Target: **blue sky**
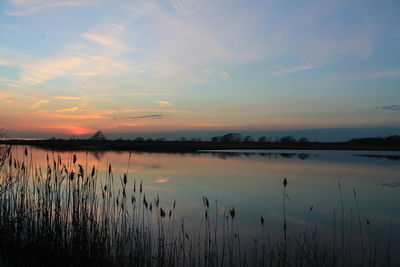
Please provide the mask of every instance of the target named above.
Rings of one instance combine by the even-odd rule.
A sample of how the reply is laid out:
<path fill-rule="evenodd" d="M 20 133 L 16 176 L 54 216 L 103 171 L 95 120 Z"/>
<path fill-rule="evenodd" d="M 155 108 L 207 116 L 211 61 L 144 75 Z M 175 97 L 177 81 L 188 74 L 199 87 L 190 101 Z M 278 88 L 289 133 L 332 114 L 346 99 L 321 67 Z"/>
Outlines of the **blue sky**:
<path fill-rule="evenodd" d="M 100 129 L 112 133 L 133 133 L 165 131 L 264 130 L 286 130 L 290 129 L 400 126 L 400 1 L 242 1 L 226 0 L 112 1 L 100 0 L 66 1 L 44 0 L 11 0 L 0 3 L 0 126 L 13 134 L 28 133 L 33 136 L 48 134 L 87 134 Z"/>

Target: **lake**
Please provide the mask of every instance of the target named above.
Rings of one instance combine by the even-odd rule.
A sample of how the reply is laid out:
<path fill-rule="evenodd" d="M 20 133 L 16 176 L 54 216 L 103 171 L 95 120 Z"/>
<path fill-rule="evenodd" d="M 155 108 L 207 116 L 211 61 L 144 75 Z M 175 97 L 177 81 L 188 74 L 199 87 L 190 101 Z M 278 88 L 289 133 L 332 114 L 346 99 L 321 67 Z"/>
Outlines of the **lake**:
<path fill-rule="evenodd" d="M 390 241 L 393 247 L 400 244 L 400 152 L 370 151 L 293 151 L 289 150 L 203 151 L 199 153 L 186 154 L 97 151 L 52 151 L 31 147 L 28 152 L 32 154 L 36 166 L 46 169 L 46 156 L 57 159 L 58 154 L 65 162 L 70 162 L 75 154 L 79 163 L 89 170 L 95 165 L 98 169 L 98 177 L 104 177 L 108 170 L 108 164 L 112 165 L 116 190 L 121 185 L 120 178 L 128 170 L 128 192 L 133 191 L 134 179 L 137 186 L 142 180 L 144 192 L 149 200 L 153 200 L 159 194 L 160 204 L 167 212 L 176 200 L 176 222 L 184 219 L 191 231 L 197 231 L 201 224 L 204 211 L 202 199 L 205 195 L 210 201 L 211 211 L 222 214 L 234 206 L 238 224 L 244 246 L 250 246 L 261 230 L 260 221 L 261 215 L 265 222 L 264 228 L 273 240 L 279 240 L 283 234 L 283 179 L 287 178 L 286 217 L 289 235 L 295 235 L 304 231 L 306 227 L 317 227 L 322 240 L 331 240 L 335 232 L 335 238 L 340 238 L 343 211 L 343 230 L 347 239 L 358 240 L 360 236 L 358 228 L 360 223 L 365 238 L 384 244 Z M 23 157 L 24 147 L 16 145 L 13 149 L 14 156 Z M 341 208 L 341 193 L 343 198 L 344 209 Z M 338 182 L 341 186 L 340 192 Z"/>

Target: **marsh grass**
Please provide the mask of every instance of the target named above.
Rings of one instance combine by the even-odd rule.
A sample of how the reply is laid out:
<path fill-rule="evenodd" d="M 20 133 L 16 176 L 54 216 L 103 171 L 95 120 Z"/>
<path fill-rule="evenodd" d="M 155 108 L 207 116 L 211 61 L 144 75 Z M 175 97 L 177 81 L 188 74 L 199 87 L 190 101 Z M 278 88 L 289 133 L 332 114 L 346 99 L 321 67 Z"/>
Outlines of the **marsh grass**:
<path fill-rule="evenodd" d="M 341 233 L 340 246 L 322 241 L 317 225 L 310 221 L 313 205 L 308 212 L 304 231 L 297 235 L 288 235 L 287 206 L 289 202 L 288 183 L 285 177 L 283 185 L 283 236 L 280 241 L 271 242 L 267 221 L 261 216 L 259 230 L 250 249 L 242 247 L 237 212 L 234 207 L 225 210 L 220 214 L 217 200 L 214 205 L 203 195 L 203 213 L 197 230 L 189 231 L 184 219 L 177 219 L 176 210 L 176 201 L 168 204 L 162 203 L 158 196 L 152 200 L 148 199 L 143 189 L 143 181 L 138 182 L 129 178 L 130 155 L 126 172 L 120 177 L 114 177 L 112 165 L 107 162 L 107 170 L 104 177 L 99 177 L 98 166 L 81 165 L 75 155 L 65 162 L 58 156 L 54 158 L 47 157 L 47 163 L 44 169 L 35 165 L 35 161 L 31 153 L 25 148 L 22 158 L 18 159 L 11 155 L 5 162 L 1 170 L 0 205 L 0 265 L 5 266 L 398 266 L 399 262 L 393 259 L 391 238 L 389 236 L 388 245 L 377 254 L 377 246 L 374 242 L 369 220 L 368 222 L 368 247 L 364 243 L 357 193 L 353 191 L 356 202 L 361 242 L 361 254 L 351 249 L 354 245 L 352 238 L 352 215 L 347 249 L 345 245 L 344 209 L 340 183 L 339 187 L 341 203 Z M 336 216 L 335 214 L 333 234 L 336 239 Z"/>

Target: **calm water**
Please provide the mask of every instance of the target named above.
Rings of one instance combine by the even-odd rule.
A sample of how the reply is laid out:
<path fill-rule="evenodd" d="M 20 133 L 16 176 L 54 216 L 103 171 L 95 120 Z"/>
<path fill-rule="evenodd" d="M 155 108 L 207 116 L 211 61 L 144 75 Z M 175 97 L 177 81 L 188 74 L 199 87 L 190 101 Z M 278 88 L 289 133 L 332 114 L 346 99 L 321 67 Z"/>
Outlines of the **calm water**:
<path fill-rule="evenodd" d="M 217 199 L 219 214 L 230 208 L 235 206 L 240 230 L 244 240 L 250 240 L 260 232 L 260 216 L 264 217 L 267 229 L 273 238 L 280 238 L 282 234 L 282 182 L 285 176 L 288 180 L 287 193 L 290 199 L 287 204 L 288 228 L 289 233 L 298 233 L 304 230 L 305 224 L 317 225 L 322 237 L 331 238 L 335 211 L 337 226 L 341 221 L 340 196 L 338 182 L 342 185 L 345 215 L 345 233 L 350 232 L 349 225 L 358 223 L 353 188 L 357 191 L 363 231 L 371 231 L 373 240 L 387 243 L 390 226 L 393 228 L 391 240 L 396 244 L 400 243 L 400 152 L 330 151 L 284 151 L 230 151 L 206 152 L 195 154 L 140 153 L 132 152 L 130 161 L 128 187 L 133 190 L 134 179 L 138 184 L 142 179 L 147 198 L 152 200 L 159 194 L 162 205 L 167 211 L 175 199 L 177 203 L 177 221 L 183 218 L 195 229 L 199 227 L 203 213 L 202 196 L 207 196 L 214 208 Z M 60 152 L 31 148 L 32 153 L 37 165 L 46 166 L 46 155 L 53 157 L 61 156 L 65 162 L 71 159 L 73 154 L 77 155 L 79 163 L 90 168 L 95 164 L 99 169 L 99 178 L 106 174 L 107 164 L 111 163 L 115 177 L 120 177 L 127 169 L 129 156 L 129 152 Z M 23 147 L 14 147 L 14 152 L 22 157 Z M 370 226 L 365 223 L 368 218 Z M 309 212 L 311 205 L 314 209 Z M 120 184 L 116 178 L 116 185 Z"/>

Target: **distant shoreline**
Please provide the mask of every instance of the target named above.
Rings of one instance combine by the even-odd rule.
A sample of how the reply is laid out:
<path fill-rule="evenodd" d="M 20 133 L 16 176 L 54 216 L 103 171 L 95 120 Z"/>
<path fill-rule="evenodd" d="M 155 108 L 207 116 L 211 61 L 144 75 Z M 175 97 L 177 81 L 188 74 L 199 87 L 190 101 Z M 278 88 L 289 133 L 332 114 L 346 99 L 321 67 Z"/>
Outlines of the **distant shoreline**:
<path fill-rule="evenodd" d="M 143 141 L 121 140 L 101 140 L 103 141 L 76 139 L 71 140 L 59 139 L 47 139 L 45 140 L 5 140 L 1 141 L 2 144 L 17 145 L 26 145 L 38 147 L 46 149 L 57 150 L 104 150 L 127 151 L 158 152 L 191 153 L 203 150 L 214 150 L 247 149 L 258 150 L 256 149 L 271 150 L 279 149 L 290 150 L 343 150 L 374 151 L 400 151 L 400 145 L 378 144 L 351 144 L 347 142 L 320 142 L 298 143 L 292 143 L 288 144 L 276 142 L 266 143 L 247 142 L 231 143 L 218 143 L 206 141 Z"/>

